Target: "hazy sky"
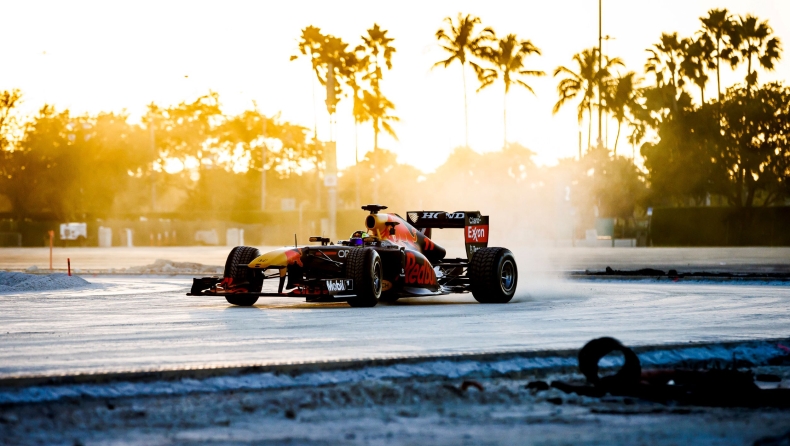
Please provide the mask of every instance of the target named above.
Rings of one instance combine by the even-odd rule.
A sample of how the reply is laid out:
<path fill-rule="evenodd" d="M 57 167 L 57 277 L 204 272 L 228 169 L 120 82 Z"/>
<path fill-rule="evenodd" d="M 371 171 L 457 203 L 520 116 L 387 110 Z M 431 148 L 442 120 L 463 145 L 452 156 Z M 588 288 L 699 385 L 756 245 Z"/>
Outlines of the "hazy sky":
<path fill-rule="evenodd" d="M 380 145 L 397 153 L 400 159 L 429 172 L 444 161 L 452 148 L 464 144 L 461 66 L 431 69 L 433 63 L 445 57 L 433 36 L 444 18 L 462 12 L 478 15 L 500 35 L 511 33 L 532 41 L 544 54 L 528 59 L 530 69 L 545 70 L 548 76 L 529 80 L 537 96 L 517 88 L 508 97 L 508 140 L 521 143 L 538 153 L 538 163 L 549 164 L 578 153 L 578 127 L 574 103 L 553 117 L 550 111 L 557 98 L 552 70 L 560 64 L 570 65 L 573 53 L 597 44 L 597 4 L 594 0 L 538 1 L 406 1 L 392 2 L 348 1 L 218 1 L 126 1 L 107 2 L 52 1 L 0 1 L 0 13 L 4 18 L 0 51 L 0 89 L 21 88 L 24 94 L 24 111 L 36 111 L 44 102 L 79 112 L 128 110 L 136 120 L 150 101 L 165 105 L 193 99 L 210 89 L 219 92 L 224 110 L 233 113 L 252 107 L 253 99 L 266 114 L 281 112 L 284 119 L 311 127 L 317 110 L 319 138 L 328 138 L 323 90 L 317 86 L 315 107 L 312 94 L 313 76 L 307 61 L 289 62 L 302 28 L 311 24 L 354 44 L 374 22 L 389 30 L 397 50 L 392 71 L 386 75 L 383 88 L 397 106 L 399 142 L 385 137 Z M 715 7 L 725 7 L 735 14 L 752 13 L 768 21 L 787 49 L 790 44 L 790 0 L 667 0 L 661 1 L 603 0 L 603 34 L 614 38 L 604 43 L 604 53 L 624 58 L 628 69 L 641 73 L 646 59 L 645 49 L 659 40 L 661 32 L 677 32 L 686 37 L 699 29 L 698 17 Z M 469 71 L 470 145 L 479 152 L 496 150 L 502 147 L 503 88 L 500 83 L 476 94 L 477 82 Z M 341 167 L 354 162 L 354 128 L 348 99 L 340 104 L 338 115 L 338 161 Z M 782 60 L 773 73 L 761 74 L 761 81 L 789 78 L 790 64 Z M 362 152 L 372 148 L 372 131 L 366 126 L 359 131 L 359 146 Z M 735 73 L 723 70 L 724 86 L 743 78 L 745 67 Z M 621 135 L 618 151 L 630 154 L 632 150 Z M 609 146 L 613 146 L 616 124 L 609 125 Z M 716 90 L 712 81 L 707 94 Z"/>

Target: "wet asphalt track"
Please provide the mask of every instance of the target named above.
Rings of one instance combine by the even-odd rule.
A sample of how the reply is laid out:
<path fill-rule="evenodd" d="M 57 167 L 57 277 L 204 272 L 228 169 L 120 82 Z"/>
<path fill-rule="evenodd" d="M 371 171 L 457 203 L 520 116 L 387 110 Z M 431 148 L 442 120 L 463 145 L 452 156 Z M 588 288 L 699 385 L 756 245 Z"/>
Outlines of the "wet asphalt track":
<path fill-rule="evenodd" d="M 522 277 L 517 298 L 508 305 L 479 305 L 469 294 L 429 298 L 413 298 L 369 309 L 350 308 L 345 303 L 311 304 L 292 298 L 261 298 L 253 308 L 230 307 L 222 298 L 184 296 L 191 281 L 186 277 L 115 277 L 88 278 L 96 285 L 87 289 L 54 292 L 34 292 L 0 295 L 0 376 L 290 362 L 510 350 L 577 348 L 593 337 L 611 335 L 630 345 L 776 338 L 790 336 L 790 285 L 574 281 L 548 280 Z"/>

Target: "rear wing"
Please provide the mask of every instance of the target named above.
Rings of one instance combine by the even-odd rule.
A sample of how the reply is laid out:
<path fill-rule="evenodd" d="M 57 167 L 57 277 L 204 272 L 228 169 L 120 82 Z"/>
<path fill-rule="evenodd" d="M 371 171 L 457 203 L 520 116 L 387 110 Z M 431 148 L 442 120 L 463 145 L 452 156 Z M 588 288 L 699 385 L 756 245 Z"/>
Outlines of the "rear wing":
<path fill-rule="evenodd" d="M 484 216 L 478 211 L 459 211 L 450 213 L 442 211 L 411 211 L 407 213 L 407 221 L 416 228 L 422 231 L 426 236 L 430 237 L 430 229 L 437 228 L 455 228 L 464 229 L 464 235 L 467 258 L 471 260 L 473 254 L 478 250 L 487 247 L 488 243 L 489 223 L 489 216 Z"/>

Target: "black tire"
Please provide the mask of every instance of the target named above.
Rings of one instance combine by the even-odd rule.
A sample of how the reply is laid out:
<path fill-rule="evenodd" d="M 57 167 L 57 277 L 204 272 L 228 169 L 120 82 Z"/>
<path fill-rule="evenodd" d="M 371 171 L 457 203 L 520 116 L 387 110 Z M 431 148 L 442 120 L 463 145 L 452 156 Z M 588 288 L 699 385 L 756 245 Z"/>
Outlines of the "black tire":
<path fill-rule="evenodd" d="M 512 299 L 516 291 L 518 275 L 516 263 L 513 255 L 510 250 L 503 248 L 492 247 L 481 249 L 475 252 L 470 262 L 468 272 L 473 296 L 479 303 L 507 303 Z"/>
<path fill-rule="evenodd" d="M 355 307 L 374 307 L 378 302 L 382 292 L 383 269 L 380 256 L 374 249 L 368 248 L 355 248 L 349 250 L 345 264 L 346 272 L 346 277 L 354 281 L 354 297 L 349 297 L 347 301 L 350 306 Z"/>
<path fill-rule="evenodd" d="M 245 246 L 237 246 L 231 250 L 226 261 L 223 278 L 232 278 L 232 284 L 238 286 L 243 286 L 250 292 L 260 292 L 262 288 L 263 276 L 260 271 L 253 270 L 242 265 L 246 265 L 259 256 L 260 252 L 257 248 Z M 257 296 L 239 296 L 227 295 L 226 300 L 231 304 L 241 306 L 250 306 L 254 305 L 258 298 Z"/>

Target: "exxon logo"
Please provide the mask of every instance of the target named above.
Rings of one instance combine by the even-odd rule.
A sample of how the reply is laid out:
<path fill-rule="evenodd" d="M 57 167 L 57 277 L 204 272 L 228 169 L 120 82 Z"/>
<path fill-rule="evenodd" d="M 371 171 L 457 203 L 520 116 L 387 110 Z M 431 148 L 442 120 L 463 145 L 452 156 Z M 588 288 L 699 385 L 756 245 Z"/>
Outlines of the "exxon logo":
<path fill-rule="evenodd" d="M 487 235 L 488 225 L 481 225 L 479 226 L 467 226 L 466 231 L 465 238 L 467 243 L 475 243 L 488 242 L 488 233 Z"/>

